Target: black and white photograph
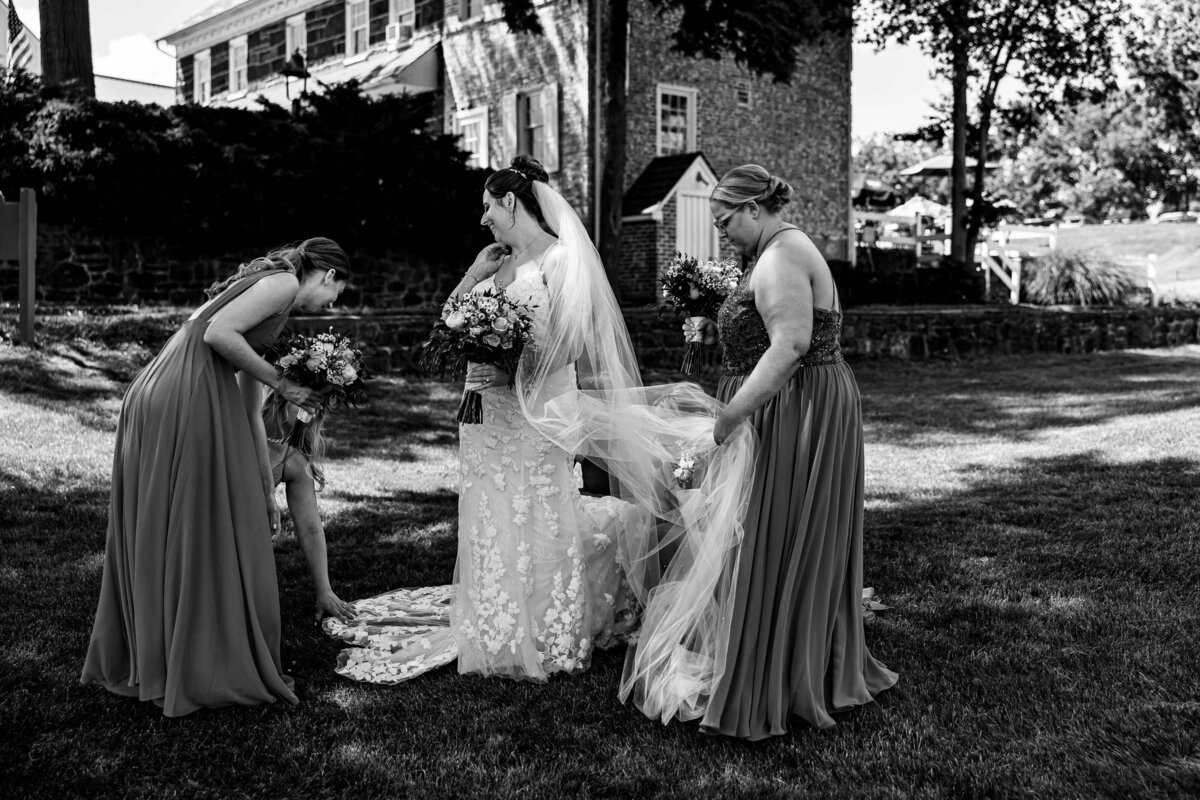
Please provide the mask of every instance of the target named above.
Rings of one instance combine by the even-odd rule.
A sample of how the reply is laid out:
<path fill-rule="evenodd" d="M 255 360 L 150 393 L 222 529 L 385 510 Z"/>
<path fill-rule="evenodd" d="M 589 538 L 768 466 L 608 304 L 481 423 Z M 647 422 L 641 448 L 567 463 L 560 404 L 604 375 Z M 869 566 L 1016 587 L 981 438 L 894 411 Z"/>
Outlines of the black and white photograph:
<path fill-rule="evenodd" d="M 1200 798 L 1200 2 L 1173 0 L 0 0 L 0 593 L 0 783 L 23 798 L 667 799 Z"/>

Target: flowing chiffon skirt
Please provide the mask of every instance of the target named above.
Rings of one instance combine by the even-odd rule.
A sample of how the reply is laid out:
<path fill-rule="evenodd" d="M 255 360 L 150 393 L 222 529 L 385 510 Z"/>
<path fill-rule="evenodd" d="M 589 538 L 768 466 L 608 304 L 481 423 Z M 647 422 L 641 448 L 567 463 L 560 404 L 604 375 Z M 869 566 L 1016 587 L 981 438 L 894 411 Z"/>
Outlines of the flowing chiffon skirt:
<path fill-rule="evenodd" d="M 895 684 L 898 676 L 872 657 L 865 643 L 863 624 L 863 518 L 864 454 L 859 391 L 849 366 L 842 362 L 799 368 L 777 395 L 754 414 L 751 422 L 760 435 L 760 451 L 732 586 L 734 593 L 724 671 L 715 686 L 701 724 L 706 731 L 755 740 L 786 733 L 789 717 L 797 716 L 821 729 L 835 724 L 830 713 L 872 701 L 873 696 Z M 744 381 L 746 376 L 726 376 L 719 385 L 718 398 L 727 403 Z"/>
<path fill-rule="evenodd" d="M 183 716 L 203 707 L 297 700 L 280 660 L 281 629 L 275 564 L 258 460 L 234 368 L 202 341 L 210 316 L 268 273 L 260 273 L 232 286 L 198 318 L 187 322 L 138 376 L 125 395 L 116 435 L 110 513 L 101 590 L 81 683 L 98 683 L 114 693 L 157 703 L 168 717 Z M 287 317 L 271 317 L 245 335 L 253 346 L 272 340 Z"/>

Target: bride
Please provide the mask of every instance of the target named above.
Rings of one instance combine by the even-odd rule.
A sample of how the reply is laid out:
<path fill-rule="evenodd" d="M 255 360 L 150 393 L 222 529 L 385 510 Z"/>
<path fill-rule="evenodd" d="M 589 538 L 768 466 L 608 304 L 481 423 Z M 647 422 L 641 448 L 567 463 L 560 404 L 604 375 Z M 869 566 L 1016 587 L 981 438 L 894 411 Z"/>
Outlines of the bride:
<path fill-rule="evenodd" d="M 353 645 L 340 653 L 337 672 L 353 679 L 394 684 L 456 659 L 460 672 L 538 680 L 587 668 L 594 649 L 621 641 L 635 620 L 635 608 L 646 608 L 653 632 L 631 650 L 620 692 L 651 716 L 693 718 L 703 712 L 711 688 L 721 675 L 738 541 L 754 472 L 754 432 L 744 423 L 717 449 L 712 434 L 721 406 L 694 383 L 643 387 L 630 338 L 597 253 L 574 210 L 548 185 L 546 173 L 535 160 L 520 156 L 485 182 L 482 223 L 497 240 L 481 253 L 454 293 L 494 288 L 534 307 L 532 336 L 509 389 L 509 376 L 482 365 L 472 365 L 466 385 L 482 394 L 482 423 L 460 427 L 459 549 L 453 586 L 399 590 L 355 603 L 356 619 L 348 624 L 329 618 L 324 629 Z M 581 496 L 575 459 L 584 458 L 608 471 L 616 497 Z M 690 485 L 682 487 L 673 472 L 685 454 L 700 464 Z"/>

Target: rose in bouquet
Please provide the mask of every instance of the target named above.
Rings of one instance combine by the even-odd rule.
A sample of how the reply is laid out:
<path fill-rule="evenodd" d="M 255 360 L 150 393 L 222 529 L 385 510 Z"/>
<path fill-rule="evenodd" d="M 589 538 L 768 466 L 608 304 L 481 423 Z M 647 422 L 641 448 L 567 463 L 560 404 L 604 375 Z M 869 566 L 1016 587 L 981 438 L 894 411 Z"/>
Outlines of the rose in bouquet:
<path fill-rule="evenodd" d="M 365 383 L 367 373 L 360 350 L 353 348 L 349 339 L 335 333 L 331 327 L 328 332 L 314 335 L 295 334 L 277 341 L 271 353 L 271 359 L 282 377 L 315 390 L 322 398 L 316 416 L 320 416 L 328 409 L 340 406 L 354 406 L 362 404 L 367 398 Z M 296 416 L 300 423 L 310 423 L 314 417 L 302 409 Z"/>
<path fill-rule="evenodd" d="M 443 376 L 448 372 L 455 375 L 467 373 L 468 362 L 491 365 L 507 373 L 509 387 L 513 386 L 517 368 L 523 349 L 531 338 L 532 320 L 532 306 L 515 302 L 500 289 L 487 289 L 453 298 L 446 304 L 443 315 L 421 348 L 418 364 L 423 370 Z M 456 417 L 461 424 L 479 424 L 482 420 L 482 398 L 475 387 L 467 385 Z"/>
<path fill-rule="evenodd" d="M 717 311 L 726 298 L 737 286 L 742 274 L 735 259 L 722 260 L 718 259 L 701 260 L 689 255 L 677 252 L 660 281 L 663 295 L 677 312 L 681 311 L 687 314 L 693 331 L 697 330 L 701 319 L 715 317 Z M 683 373 L 691 375 L 696 374 L 699 368 L 701 349 L 698 332 L 689 333 L 682 368 Z"/>

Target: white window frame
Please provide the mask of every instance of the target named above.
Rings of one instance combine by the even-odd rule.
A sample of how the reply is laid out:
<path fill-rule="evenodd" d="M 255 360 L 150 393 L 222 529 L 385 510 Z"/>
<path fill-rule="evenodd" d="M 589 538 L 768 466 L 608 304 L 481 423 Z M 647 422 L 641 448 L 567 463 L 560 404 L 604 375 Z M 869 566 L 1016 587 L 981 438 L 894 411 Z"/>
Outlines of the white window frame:
<path fill-rule="evenodd" d="M 248 87 L 248 36 L 239 36 L 229 41 L 229 91 L 231 95 L 244 94 Z M 235 55 L 238 51 L 241 55 L 241 61 L 240 66 L 236 64 Z"/>
<path fill-rule="evenodd" d="M 464 138 L 460 142 L 460 146 L 464 151 L 473 153 L 469 165 L 480 168 L 486 168 L 490 166 L 489 151 L 489 112 L 487 106 L 473 107 L 456 113 L 456 128 L 460 136 L 468 125 L 479 124 L 479 137 L 474 148 L 467 148 L 468 141 Z"/>
<path fill-rule="evenodd" d="M 415 0 L 390 0 L 389 5 L 389 14 L 388 18 L 389 22 L 395 22 L 401 25 L 410 25 L 415 31 Z"/>
<path fill-rule="evenodd" d="M 369 0 L 347 0 L 345 7 L 346 31 L 345 56 L 347 60 L 366 56 L 370 49 L 370 5 Z M 361 7 L 363 19 L 362 26 L 354 27 L 354 12 L 356 7 Z M 355 49 L 355 33 L 362 31 L 362 49 Z"/>
<path fill-rule="evenodd" d="M 543 88 L 539 88 L 517 93 L 517 144 L 518 152 L 526 154 L 536 159 L 541 163 L 545 162 L 546 138 L 546 112 Z M 529 125 L 529 114 L 523 113 L 523 109 L 529 108 L 536 99 L 539 108 L 541 119 L 537 125 Z M 543 148 L 542 154 L 537 153 L 532 145 L 535 138 L 540 138 Z M 540 129 L 540 135 L 532 131 Z"/>
<path fill-rule="evenodd" d="M 686 112 L 685 121 L 686 127 L 684 148 L 681 152 L 688 153 L 697 152 L 696 119 L 697 111 L 698 89 L 683 86 L 664 84 L 657 84 L 655 117 L 656 123 L 656 155 L 660 156 L 664 155 L 663 128 L 663 98 L 667 95 L 686 98 Z"/>
<path fill-rule="evenodd" d="M 193 101 L 199 104 L 208 104 L 212 96 L 211 50 L 204 50 L 195 54 L 193 61 Z"/>
<path fill-rule="evenodd" d="M 298 49 L 303 57 L 307 57 L 307 38 L 306 15 L 302 13 L 288 18 L 285 22 L 285 59 L 290 58 Z"/>
<path fill-rule="evenodd" d="M 739 81 L 734 83 L 735 103 L 740 108 L 750 108 L 752 104 L 753 92 L 752 87 L 749 81 Z"/>

